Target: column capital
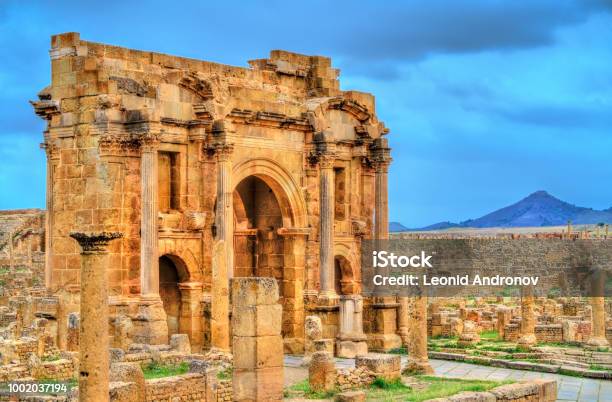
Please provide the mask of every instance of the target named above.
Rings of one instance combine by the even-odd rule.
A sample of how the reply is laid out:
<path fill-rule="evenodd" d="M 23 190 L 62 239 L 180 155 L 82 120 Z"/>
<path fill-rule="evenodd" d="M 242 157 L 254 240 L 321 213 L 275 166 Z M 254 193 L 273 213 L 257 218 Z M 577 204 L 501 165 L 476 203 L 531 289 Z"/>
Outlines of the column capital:
<path fill-rule="evenodd" d="M 230 160 L 232 154 L 234 149 L 234 145 L 233 143 L 225 142 L 219 142 L 215 144 L 214 145 L 214 151 L 216 155 L 219 162 L 222 162 Z"/>
<path fill-rule="evenodd" d="M 144 153 L 149 153 L 156 152 L 159 146 L 160 142 L 159 135 L 152 133 L 148 133 L 140 138 L 141 151 Z"/>
<path fill-rule="evenodd" d="M 388 140 L 383 137 L 379 137 L 371 144 L 370 150 L 372 157 L 372 162 L 377 172 L 387 172 L 392 159 L 390 155 L 391 148 L 388 145 Z"/>
<path fill-rule="evenodd" d="M 78 242 L 82 249 L 82 253 L 107 252 L 109 243 L 115 239 L 121 238 L 123 234 L 119 232 L 71 232 L 70 236 Z"/>

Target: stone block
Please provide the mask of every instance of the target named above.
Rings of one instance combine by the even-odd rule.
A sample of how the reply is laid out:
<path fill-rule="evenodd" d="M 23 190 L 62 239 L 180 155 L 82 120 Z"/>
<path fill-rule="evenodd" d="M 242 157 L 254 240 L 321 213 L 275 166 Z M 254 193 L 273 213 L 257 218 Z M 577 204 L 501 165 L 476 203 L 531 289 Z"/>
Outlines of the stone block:
<path fill-rule="evenodd" d="M 392 355 L 371 353 L 363 356 L 358 356 L 355 361 L 355 366 L 358 368 L 362 367 L 367 369 L 377 375 L 389 380 L 397 379 L 401 377 L 401 360 L 399 355 Z"/>
<path fill-rule="evenodd" d="M 267 367 L 282 367 L 283 363 L 283 343 L 281 335 L 272 335 L 274 336 L 250 337 L 243 337 L 233 336 L 233 343 L 234 367 L 241 369 L 249 369 Z"/>
<path fill-rule="evenodd" d="M 346 392 L 338 393 L 335 398 L 335 402 L 365 402 L 366 398 L 365 392 L 363 391 L 348 391 Z"/>
<path fill-rule="evenodd" d="M 368 351 L 367 343 L 364 341 L 359 341 L 338 340 L 336 343 L 336 356 L 344 358 L 354 358 L 357 356 L 367 355 Z"/>
<path fill-rule="evenodd" d="M 309 368 L 309 383 L 312 390 L 319 392 L 324 392 L 331 391 L 335 388 L 336 372 L 334 359 L 332 355 L 326 352 L 317 352 L 313 353 Z"/>
<path fill-rule="evenodd" d="M 250 277 L 252 278 L 232 278 L 232 303 L 236 306 L 271 305 L 276 304 L 279 298 L 279 293 L 276 279 L 270 278 Z"/>
<path fill-rule="evenodd" d="M 236 314 L 232 316 L 232 331 L 235 336 L 265 336 L 276 335 L 281 332 L 282 316 L 282 306 L 278 304 L 271 305 L 251 306 L 245 306 L 240 309 L 240 314 Z"/>

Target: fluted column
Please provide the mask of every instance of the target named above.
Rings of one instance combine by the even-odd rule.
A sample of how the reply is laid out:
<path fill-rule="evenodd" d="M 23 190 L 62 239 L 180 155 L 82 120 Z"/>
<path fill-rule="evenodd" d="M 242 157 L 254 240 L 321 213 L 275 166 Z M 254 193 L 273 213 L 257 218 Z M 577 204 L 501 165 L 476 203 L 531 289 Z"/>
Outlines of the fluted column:
<path fill-rule="evenodd" d="M 217 193 L 216 216 L 216 240 L 224 241 L 226 246 L 226 260 L 227 278 L 233 277 L 233 204 L 232 167 L 231 157 L 233 150 L 233 144 L 227 143 L 218 143 L 215 149 L 217 158 Z"/>
<path fill-rule="evenodd" d="M 52 223 L 53 213 L 53 173 L 52 148 L 50 144 L 45 143 L 41 145 L 46 151 L 47 160 L 46 169 L 47 169 L 46 176 L 46 202 L 45 225 L 45 285 L 47 289 L 51 289 L 52 283 L 52 245 L 53 227 Z"/>
<path fill-rule="evenodd" d="M 398 333 L 402 340 L 402 344 L 407 347 L 409 340 L 408 333 L 409 335 L 409 302 L 408 297 L 399 296 L 398 299 L 398 303 L 399 303 L 397 311 Z"/>
<path fill-rule="evenodd" d="M 333 249 L 334 233 L 334 157 L 328 154 L 323 154 L 319 160 L 320 172 L 320 295 L 326 297 L 333 298 L 337 297 L 335 290 L 335 273 Z"/>
<path fill-rule="evenodd" d="M 78 242 L 82 249 L 81 255 L 80 308 L 79 359 L 79 401 L 109 401 L 109 354 L 108 317 L 109 313 L 108 304 L 108 285 L 107 272 L 109 263 L 108 246 L 111 241 L 121 237 L 122 233 L 112 232 L 104 232 L 88 233 L 74 232 L 69 235 Z"/>
<path fill-rule="evenodd" d="M 374 234 L 374 238 L 378 240 L 385 240 L 389 238 L 388 200 L 388 170 L 391 160 L 389 155 L 390 151 L 387 140 L 381 137 L 375 140 L 373 151 L 374 155 L 375 177 L 375 211 Z"/>
<path fill-rule="evenodd" d="M 144 138 L 141 145 L 141 237 L 140 264 L 141 295 L 151 298 L 159 297 L 159 269 L 157 216 L 158 212 L 158 162 L 157 151 L 159 143 L 156 137 L 151 135 Z"/>

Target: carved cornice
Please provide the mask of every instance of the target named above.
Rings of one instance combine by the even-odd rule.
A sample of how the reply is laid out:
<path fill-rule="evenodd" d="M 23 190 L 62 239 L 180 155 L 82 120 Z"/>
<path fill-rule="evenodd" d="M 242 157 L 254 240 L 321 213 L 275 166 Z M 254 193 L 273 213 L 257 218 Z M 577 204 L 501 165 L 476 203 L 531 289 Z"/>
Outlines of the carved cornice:
<path fill-rule="evenodd" d="M 99 143 L 100 155 L 104 156 L 109 155 L 125 155 L 138 156 L 141 142 L 140 137 L 133 135 L 122 135 L 104 134 L 100 136 Z"/>
<path fill-rule="evenodd" d="M 195 94 L 203 100 L 207 100 L 212 99 L 214 95 L 210 83 L 206 81 L 201 78 L 195 73 L 192 72 L 187 74 L 180 80 L 179 85 L 187 89 Z"/>
<path fill-rule="evenodd" d="M 70 236 L 78 242 L 82 249 L 83 253 L 103 252 L 107 252 L 109 243 L 115 239 L 121 238 L 123 234 L 119 232 L 71 232 Z"/>
<path fill-rule="evenodd" d="M 244 109 L 239 109 L 235 108 L 230 112 L 229 116 L 233 121 L 238 123 L 262 126 L 297 130 L 300 131 L 311 131 L 312 127 L 305 116 L 297 117 L 291 117 L 281 113 L 262 111 L 255 111 Z"/>
<path fill-rule="evenodd" d="M 142 152 L 156 152 L 158 148 L 160 143 L 160 139 L 158 134 L 152 133 L 147 133 L 147 134 L 139 138 L 140 142 L 140 147 Z"/>

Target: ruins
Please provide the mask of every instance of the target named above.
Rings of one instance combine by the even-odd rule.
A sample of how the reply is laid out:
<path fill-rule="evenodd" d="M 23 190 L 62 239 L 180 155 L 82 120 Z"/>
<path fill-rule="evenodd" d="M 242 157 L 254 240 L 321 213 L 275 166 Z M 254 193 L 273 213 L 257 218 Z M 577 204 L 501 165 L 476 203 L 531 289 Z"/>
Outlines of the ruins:
<path fill-rule="evenodd" d="M 37 114 L 48 121 L 43 143 L 48 165 L 45 284 L 52 294 L 62 296 L 67 314 L 78 311 L 80 262 L 78 246 L 69 237 L 69 231 L 118 231 L 125 235 L 110 252 L 109 289 L 111 317 L 132 320 L 129 335 L 135 343 L 165 344 L 173 334 L 186 333 L 194 350 L 211 348 L 230 349 L 228 278 L 256 276 L 277 278 L 283 314 L 282 335 L 286 352 L 304 352 L 304 316 L 312 314 L 321 316 L 326 338 L 337 338 L 350 355 L 366 352 L 366 340 L 374 349 L 387 350 L 400 345 L 399 337 L 388 327 L 396 312 L 383 301 L 369 309 L 369 300 L 356 299 L 360 292 L 359 246 L 362 238 L 384 238 L 388 235 L 387 174 L 391 159 L 384 124 L 377 119 L 373 95 L 339 89 L 338 72 L 327 58 L 272 50 L 270 58 L 251 61 L 248 69 L 83 41 L 77 32 L 53 36 L 50 49 L 52 72 L 51 83 L 32 104 Z M 384 317 L 362 328 L 361 314 Z M 212 252 L 220 240 L 225 245 L 221 253 Z"/>
<path fill-rule="evenodd" d="M 421 234 L 388 235 L 387 173 L 391 160 L 386 127 L 377 118 L 372 94 L 340 90 L 339 72 L 327 57 L 303 55 L 277 50 L 243 68 L 84 41 L 77 33 L 64 33 L 51 37 L 51 82 L 32 103 L 35 113 L 47 121 L 42 147 L 47 155 L 47 210 L 0 211 L 0 381 L 27 380 L 75 381 L 79 390 L 59 400 L 114 401 L 270 401 L 283 399 L 284 354 L 299 355 L 312 390 L 337 394 L 337 400 L 365 400 L 365 391 L 376 381 L 399 381 L 415 374 L 434 374 L 429 357 L 612 380 L 612 303 L 605 298 L 536 297 L 524 288 L 521 297 L 448 297 L 366 295 L 362 292 L 361 247 L 365 239 L 418 238 Z M 556 400 L 556 383 L 542 380 L 531 383 L 505 385 L 481 396 L 487 400 Z M 354 367 L 337 369 L 335 357 L 354 359 Z M 156 378 L 150 375 L 161 367 L 173 374 Z"/>

